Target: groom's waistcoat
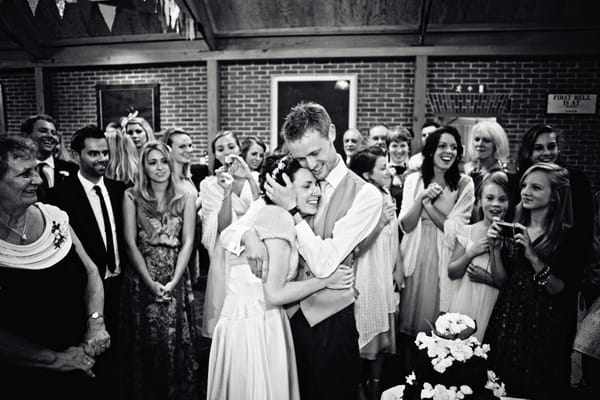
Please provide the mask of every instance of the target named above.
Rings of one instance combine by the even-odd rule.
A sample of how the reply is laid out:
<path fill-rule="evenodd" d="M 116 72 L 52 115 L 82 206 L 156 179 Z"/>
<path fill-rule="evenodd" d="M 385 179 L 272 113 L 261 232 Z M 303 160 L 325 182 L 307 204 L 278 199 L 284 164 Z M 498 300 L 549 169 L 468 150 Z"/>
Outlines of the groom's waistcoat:
<path fill-rule="evenodd" d="M 330 198 L 325 210 L 314 223 L 313 229 L 314 233 L 324 239 L 332 237 L 333 229 L 336 222 L 346 215 L 358 193 L 365 183 L 358 175 L 349 170 L 334 191 Z M 323 289 L 300 301 L 300 307 L 307 321 L 313 326 L 335 314 L 353 303 L 355 298 L 355 288 L 343 290 Z M 313 274 L 301 259 L 298 274 L 298 280 L 313 278 Z M 343 260 L 342 264 L 353 266 L 356 248 Z M 295 305 L 292 313 L 297 309 Z"/>

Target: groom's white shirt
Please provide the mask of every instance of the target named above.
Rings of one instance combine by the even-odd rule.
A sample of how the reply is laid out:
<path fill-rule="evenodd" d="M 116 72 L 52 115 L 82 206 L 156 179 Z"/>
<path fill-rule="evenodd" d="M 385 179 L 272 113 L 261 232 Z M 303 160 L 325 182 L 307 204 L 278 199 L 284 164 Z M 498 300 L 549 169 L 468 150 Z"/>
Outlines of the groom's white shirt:
<path fill-rule="evenodd" d="M 369 235 L 378 224 L 382 211 L 382 198 L 377 188 L 370 184 L 365 184 L 359 191 L 347 213 L 335 223 L 331 238 L 324 239 L 316 235 L 305 220 L 296 225 L 297 242 L 299 252 L 315 277 L 322 278 L 329 276 L 355 248 L 360 243 Z M 253 227 L 247 225 L 244 221 L 251 220 L 252 215 L 264 206 L 264 202 L 255 201 L 245 215 L 222 232 L 220 238 L 223 248 L 239 256 L 244 249 L 240 242 L 244 233 Z M 348 168 L 338 154 L 338 162 L 325 179 L 332 188 L 328 192 L 329 197 L 334 191 L 348 172 Z M 317 216 L 323 213 L 330 199 L 322 197 L 319 202 Z"/>

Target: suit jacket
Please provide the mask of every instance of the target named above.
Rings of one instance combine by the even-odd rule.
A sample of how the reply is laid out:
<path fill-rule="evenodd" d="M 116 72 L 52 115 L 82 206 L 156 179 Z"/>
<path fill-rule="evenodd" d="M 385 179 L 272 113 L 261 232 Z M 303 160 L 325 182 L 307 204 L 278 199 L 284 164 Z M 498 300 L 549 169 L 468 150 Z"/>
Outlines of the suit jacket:
<path fill-rule="evenodd" d="M 76 172 L 63 182 L 50 190 L 48 202 L 55 205 L 68 213 L 70 224 L 79 238 L 87 253 L 97 266 L 102 279 L 104 279 L 107 263 L 107 254 L 101 232 L 86 194 Z M 126 187 L 124 183 L 106 178 L 104 178 L 104 183 L 107 189 L 114 215 L 117 243 L 121 267 L 122 272 L 126 257 L 124 249 L 122 207 L 123 197 Z"/>
<path fill-rule="evenodd" d="M 77 172 L 79 168 L 78 165 L 72 162 L 67 161 L 54 157 L 54 187 L 55 187 L 61 184 L 65 181 L 72 177 L 76 177 Z M 49 198 L 49 193 L 50 189 L 44 182 L 38 189 L 37 193 L 39 201 L 44 202 L 48 202 Z"/>

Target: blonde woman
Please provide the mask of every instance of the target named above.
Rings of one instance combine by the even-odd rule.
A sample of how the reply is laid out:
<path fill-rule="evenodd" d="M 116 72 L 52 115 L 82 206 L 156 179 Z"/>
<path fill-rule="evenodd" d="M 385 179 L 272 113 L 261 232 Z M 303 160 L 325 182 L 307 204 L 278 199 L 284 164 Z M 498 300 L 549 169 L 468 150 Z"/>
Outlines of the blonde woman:
<path fill-rule="evenodd" d="M 156 140 L 153 129 L 147 120 L 141 117 L 136 116 L 127 119 L 124 126 L 125 133 L 131 138 L 135 146 L 139 153 L 145 143 L 150 142 Z"/>
<path fill-rule="evenodd" d="M 196 211 L 193 197 L 178 185 L 173 174 L 174 164 L 168 148 L 163 142 L 148 142 L 142 149 L 138 176 L 135 186 L 126 192 L 123 207 L 126 250 L 132 267 L 126 271 L 124 294 L 122 301 L 122 326 L 121 330 L 123 349 L 123 398 L 134 399 L 198 399 L 198 365 L 196 348 L 196 327 L 192 303 L 193 295 L 187 266 L 193 247 Z"/>
<path fill-rule="evenodd" d="M 137 150 L 133 142 L 129 136 L 117 130 L 108 130 L 104 133 L 107 139 L 110 155 L 109 161 L 106 168 L 105 177 L 123 182 L 129 186 L 133 186 L 138 170 L 138 157 Z"/>

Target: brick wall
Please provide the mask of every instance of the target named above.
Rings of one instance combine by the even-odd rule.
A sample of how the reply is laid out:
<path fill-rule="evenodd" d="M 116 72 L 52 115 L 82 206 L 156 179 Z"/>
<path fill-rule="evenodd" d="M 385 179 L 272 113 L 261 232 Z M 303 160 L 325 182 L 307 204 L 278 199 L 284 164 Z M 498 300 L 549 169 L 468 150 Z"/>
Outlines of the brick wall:
<path fill-rule="evenodd" d="M 600 141 L 597 135 L 598 115 L 545 115 L 546 94 L 550 92 L 600 93 L 600 59 L 538 58 L 429 58 L 427 92 L 434 93 L 451 93 L 457 84 L 484 84 L 487 93 L 507 93 L 511 99 L 511 108 L 498 118 L 509 134 L 513 156 L 515 158 L 521 135 L 534 123 L 548 123 L 563 130 L 563 155 L 568 163 L 585 170 L 595 190 L 600 190 Z M 414 59 L 409 59 L 286 60 L 223 62 L 221 66 L 221 126 L 245 136 L 254 135 L 266 140 L 270 139 L 270 79 L 272 75 L 291 74 L 358 74 L 358 99 L 357 126 L 363 131 L 378 123 L 412 125 Z M 161 125 L 163 129 L 175 125 L 183 126 L 194 134 L 196 153 L 208 149 L 206 125 L 206 68 L 203 63 L 193 64 L 128 67 L 67 68 L 50 70 L 51 93 L 53 108 L 51 112 L 58 120 L 63 132 L 69 134 L 84 124 L 96 121 L 95 84 L 142 83 L 161 83 Z M 32 70 L 24 71 L 0 70 L 0 82 L 3 86 L 9 130 L 18 129 L 21 120 L 35 111 L 35 92 Z M 429 108 L 427 117 L 433 117 Z"/>
<path fill-rule="evenodd" d="M 456 85 L 484 84 L 486 93 L 501 93 L 508 94 L 511 100 L 510 107 L 504 114 L 498 116 L 498 120 L 506 130 L 511 143 L 511 156 L 515 160 L 522 135 L 532 126 L 539 123 L 547 123 L 562 131 L 561 153 L 567 163 L 585 171 L 595 190 L 600 190 L 600 136 L 598 115 L 551 115 L 545 114 L 547 93 L 600 93 L 600 59 L 536 58 L 510 59 L 441 59 L 429 58 L 427 93 L 449 93 L 454 91 Z M 428 106 L 428 116 L 433 117 L 431 110 Z"/>
<path fill-rule="evenodd" d="M 34 73 L 32 68 L 29 70 L 0 70 L 0 83 L 2 90 L 5 116 L 8 132 L 16 134 L 20 132 L 20 127 L 23 120 L 36 112 L 36 99 Z"/>
<path fill-rule="evenodd" d="M 365 134 L 371 126 L 378 124 L 409 124 L 412 117 L 413 100 L 412 96 L 414 75 L 414 63 L 412 59 L 404 60 L 337 60 L 333 61 L 323 60 L 231 62 L 223 63 L 221 69 L 221 125 L 223 129 L 229 129 L 244 136 L 258 136 L 269 143 L 271 124 L 270 115 L 271 75 L 318 74 L 358 74 L 357 115 L 357 127 Z"/>
<path fill-rule="evenodd" d="M 135 84 L 160 83 L 160 107 L 161 129 L 163 133 L 167 128 L 177 126 L 183 128 L 192 134 L 197 158 L 200 151 L 207 147 L 206 84 L 206 64 L 185 64 L 176 66 L 82 68 L 52 69 L 50 73 L 52 108 L 51 113 L 57 120 L 66 138 L 82 126 L 89 123 L 97 124 L 96 91 L 95 84 Z"/>

